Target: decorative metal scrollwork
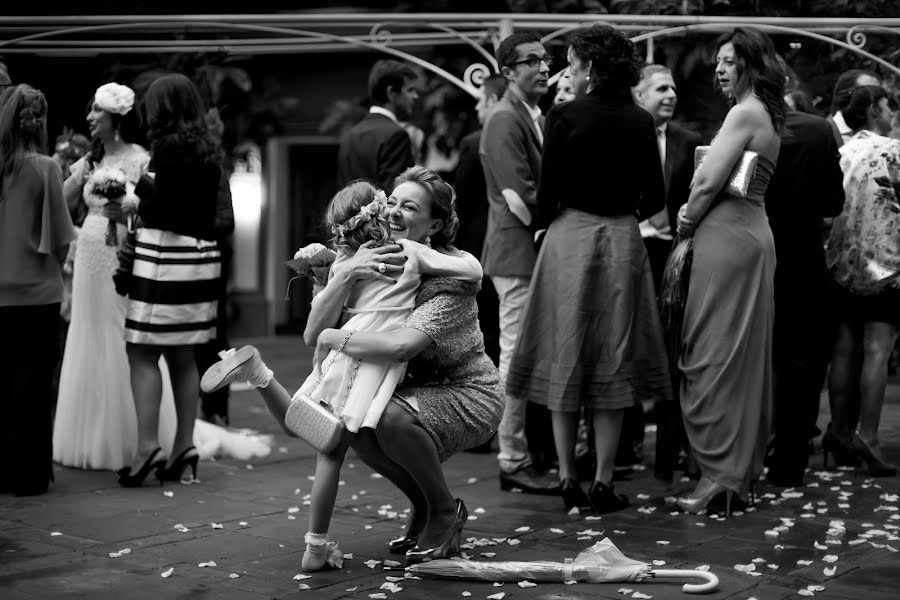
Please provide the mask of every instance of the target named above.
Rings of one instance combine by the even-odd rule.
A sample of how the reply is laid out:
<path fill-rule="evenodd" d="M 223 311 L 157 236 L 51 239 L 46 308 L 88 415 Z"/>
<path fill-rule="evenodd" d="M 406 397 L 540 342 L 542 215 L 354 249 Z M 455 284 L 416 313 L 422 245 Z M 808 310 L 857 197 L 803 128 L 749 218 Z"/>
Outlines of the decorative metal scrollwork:
<path fill-rule="evenodd" d="M 492 74 L 493 72 L 488 66 L 482 63 L 473 63 L 466 68 L 463 75 L 463 80 L 466 84 L 476 88 L 480 88 L 484 82 L 485 78 Z"/>
<path fill-rule="evenodd" d="M 393 40 L 393 35 L 389 29 L 387 29 L 387 23 L 376 23 L 371 29 L 369 35 L 372 42 L 377 44 L 386 46 L 391 44 Z"/>
<path fill-rule="evenodd" d="M 863 48 L 867 43 L 867 36 L 862 30 L 860 26 L 855 26 L 847 31 L 846 36 L 847 43 L 857 48 Z"/>

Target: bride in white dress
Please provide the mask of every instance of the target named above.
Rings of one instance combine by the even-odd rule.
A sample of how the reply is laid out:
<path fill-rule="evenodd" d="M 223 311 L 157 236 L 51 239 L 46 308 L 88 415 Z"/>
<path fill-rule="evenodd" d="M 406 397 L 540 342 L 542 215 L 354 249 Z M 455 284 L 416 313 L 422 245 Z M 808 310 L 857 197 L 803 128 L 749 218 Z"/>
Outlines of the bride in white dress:
<path fill-rule="evenodd" d="M 89 209 L 76 244 L 73 279 L 71 317 L 60 377 L 53 441 L 53 458 L 59 464 L 80 468 L 117 470 L 130 463 L 136 449 L 136 423 L 124 337 L 125 301 L 114 289 L 112 275 L 118 264 L 118 243 L 128 232 L 121 214 L 124 210 L 97 193 L 110 176 L 118 176 L 133 185 L 147 169 L 150 157 L 145 149 L 122 138 L 122 129 L 133 107 L 134 95 L 130 88 L 113 83 L 98 88 L 87 119 L 94 144 L 92 152 L 74 163 L 64 185 L 64 194 L 71 207 L 81 195 Z"/>
<path fill-rule="evenodd" d="M 110 83 L 97 89 L 87 120 L 96 146 L 94 151 L 73 164 L 64 186 L 67 201 L 72 207 L 81 195 L 89 209 L 77 241 L 75 253 L 71 321 L 61 370 L 53 439 L 53 458 L 61 465 L 86 469 L 118 470 L 132 463 L 136 451 L 137 427 L 124 334 L 126 299 L 116 293 L 112 278 L 118 263 L 118 243 L 107 244 L 107 237 L 114 229 L 116 242 L 121 241 L 127 230 L 120 208 L 108 207 L 109 199 L 93 192 L 112 173 L 133 185 L 147 169 L 150 157 L 145 149 L 122 138 L 122 125 L 133 108 L 134 94 L 127 86 Z M 272 438 L 246 432 L 232 431 L 197 420 L 194 431 L 194 443 L 203 461 L 224 455 L 244 460 L 269 453 Z M 165 360 L 160 359 L 163 388 L 158 439 L 163 448 L 172 448 L 176 422 L 172 389 Z M 133 197 L 129 193 L 121 203 L 127 210 Z"/>

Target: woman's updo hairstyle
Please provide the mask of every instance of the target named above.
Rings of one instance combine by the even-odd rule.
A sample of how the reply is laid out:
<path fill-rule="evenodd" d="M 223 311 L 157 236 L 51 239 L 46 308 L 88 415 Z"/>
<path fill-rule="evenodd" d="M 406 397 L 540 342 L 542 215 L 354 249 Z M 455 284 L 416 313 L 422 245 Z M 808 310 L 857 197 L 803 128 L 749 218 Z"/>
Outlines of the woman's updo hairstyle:
<path fill-rule="evenodd" d="M 8 87 L 0 96 L 0 178 L 14 172 L 26 152 L 45 153 L 47 146 L 47 116 L 48 106 L 45 96 L 41 91 L 26 84 Z"/>
<path fill-rule="evenodd" d="M 409 168 L 396 177 L 394 184 L 395 188 L 403 183 L 409 182 L 417 184 L 425 189 L 431 200 L 431 217 L 442 221 L 442 226 L 440 230 L 431 236 L 431 244 L 436 247 L 446 247 L 452 245 L 459 227 L 459 220 L 457 215 L 453 188 L 448 184 L 435 172 L 422 166 L 417 165 Z"/>
<path fill-rule="evenodd" d="M 861 86 L 852 90 L 850 94 L 849 99 L 842 109 L 841 112 L 848 127 L 854 131 L 865 127 L 868 121 L 870 108 L 877 105 L 882 99 L 888 97 L 887 91 L 883 87 L 879 86 L 870 85 L 868 86 Z"/>
<path fill-rule="evenodd" d="M 324 219 L 325 230 L 332 236 L 331 243 L 335 250 L 343 249 L 354 253 L 363 243 L 374 240 L 378 246 L 385 244 L 391 239 L 390 232 L 387 222 L 380 213 L 341 235 L 338 228 L 360 213 L 360 209 L 374 201 L 379 190 L 366 180 L 358 180 L 350 183 L 336 193 L 328 205 Z"/>
<path fill-rule="evenodd" d="M 595 25 L 589 28 L 576 31 L 570 39 L 569 44 L 577 58 L 583 61 L 591 60 L 590 82 L 592 89 L 600 89 L 608 93 L 630 93 L 631 88 L 639 84 L 641 62 L 635 51 L 633 43 L 620 32 L 607 25 Z"/>

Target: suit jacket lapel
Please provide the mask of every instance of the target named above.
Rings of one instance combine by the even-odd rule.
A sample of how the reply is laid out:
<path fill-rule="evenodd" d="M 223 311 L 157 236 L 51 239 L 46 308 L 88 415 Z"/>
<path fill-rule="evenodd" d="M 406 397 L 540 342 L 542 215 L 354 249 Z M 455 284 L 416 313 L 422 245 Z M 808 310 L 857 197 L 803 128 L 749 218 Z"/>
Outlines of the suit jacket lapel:
<path fill-rule="evenodd" d="M 516 96 L 514 92 L 507 90 L 505 95 L 523 120 L 531 133 L 534 143 L 538 148 L 542 148 L 541 138 L 538 133 L 534 122 L 523 101 Z M 541 124 L 543 124 L 543 115 L 541 118 Z"/>

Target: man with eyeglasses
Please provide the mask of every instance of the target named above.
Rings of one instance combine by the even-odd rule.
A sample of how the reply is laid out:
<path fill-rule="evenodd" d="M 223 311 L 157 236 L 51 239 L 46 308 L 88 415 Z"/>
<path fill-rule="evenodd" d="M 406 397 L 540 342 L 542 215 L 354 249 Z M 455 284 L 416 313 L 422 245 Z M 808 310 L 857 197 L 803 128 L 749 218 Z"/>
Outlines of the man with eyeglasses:
<path fill-rule="evenodd" d="M 490 277 L 499 296 L 500 342 L 499 368 L 501 384 L 505 386 L 506 377 L 519 330 L 520 320 L 536 258 L 531 227 L 540 177 L 543 136 L 543 117 L 537 103 L 548 90 L 549 69 L 551 61 L 537 34 L 518 33 L 505 38 L 497 48 L 496 58 L 509 87 L 486 121 L 480 140 L 479 152 L 485 175 L 489 205 L 487 230 L 481 258 L 485 274 Z M 558 477 L 537 470 L 532 463 L 525 434 L 527 400 L 507 395 L 504 414 L 498 430 L 500 483 L 503 490 L 519 489 L 524 492 L 554 494 L 559 490 Z"/>

